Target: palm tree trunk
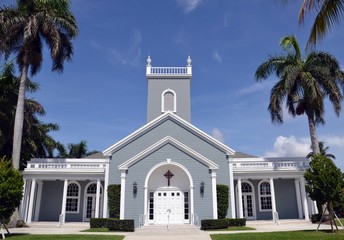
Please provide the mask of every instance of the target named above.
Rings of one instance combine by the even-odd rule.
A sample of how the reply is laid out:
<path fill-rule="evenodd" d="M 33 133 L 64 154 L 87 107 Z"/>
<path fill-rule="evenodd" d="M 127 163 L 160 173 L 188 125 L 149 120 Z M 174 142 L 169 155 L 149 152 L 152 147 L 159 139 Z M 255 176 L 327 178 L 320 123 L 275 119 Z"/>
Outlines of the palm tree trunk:
<path fill-rule="evenodd" d="M 320 154 L 319 144 L 318 139 L 316 126 L 314 118 L 314 114 L 310 112 L 307 112 L 308 121 L 309 127 L 310 136 L 311 140 L 311 147 L 314 155 L 319 154 Z"/>
<path fill-rule="evenodd" d="M 21 152 L 22 138 L 23 128 L 24 118 L 24 114 L 25 108 L 24 110 L 25 92 L 26 84 L 28 72 L 28 64 L 24 64 L 23 67 L 21 75 L 19 90 L 18 97 L 17 106 L 15 116 L 14 131 L 13 140 L 12 161 L 13 166 L 15 169 L 19 169 L 20 158 Z M 27 55 L 26 58 L 27 60 Z"/>

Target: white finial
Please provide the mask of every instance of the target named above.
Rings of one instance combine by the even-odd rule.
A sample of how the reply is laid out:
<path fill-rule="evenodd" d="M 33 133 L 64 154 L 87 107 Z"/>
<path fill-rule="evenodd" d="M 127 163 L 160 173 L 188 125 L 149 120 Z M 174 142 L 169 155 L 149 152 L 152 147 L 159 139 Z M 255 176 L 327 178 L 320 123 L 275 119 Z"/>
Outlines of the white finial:
<path fill-rule="evenodd" d="M 192 61 L 189 53 L 187 60 L 187 66 L 191 66 Z"/>
<path fill-rule="evenodd" d="M 148 55 L 147 62 L 147 66 L 151 66 L 151 60 L 150 55 Z"/>

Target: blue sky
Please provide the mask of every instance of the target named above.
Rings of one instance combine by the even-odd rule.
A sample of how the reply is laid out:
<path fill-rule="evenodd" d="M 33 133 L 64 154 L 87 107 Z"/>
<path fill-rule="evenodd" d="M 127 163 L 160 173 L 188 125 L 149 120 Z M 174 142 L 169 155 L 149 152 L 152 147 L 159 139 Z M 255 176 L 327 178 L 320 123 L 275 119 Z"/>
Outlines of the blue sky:
<path fill-rule="evenodd" d="M 60 130 L 53 134 L 54 138 L 66 144 L 87 140 L 89 150 L 104 150 L 146 123 L 147 82 L 145 76 L 145 67 L 148 54 L 152 57 L 152 66 L 185 66 L 187 55 L 191 55 L 193 67 L 193 75 L 191 92 L 192 124 L 220 140 L 235 150 L 259 156 L 303 156 L 309 152 L 309 135 L 306 117 L 292 118 L 286 114 L 282 127 L 272 124 L 267 109 L 270 90 L 277 78 L 272 77 L 262 83 L 256 83 L 254 77 L 255 69 L 270 55 L 281 53 L 279 41 L 284 35 L 295 34 L 303 50 L 308 36 L 312 17 L 307 18 L 303 26 L 297 25 L 297 16 L 302 0 L 286 5 L 274 0 L 219 0 L 215 1 L 207 0 L 110 0 L 97 1 L 91 0 L 72 0 L 72 10 L 77 20 L 80 32 L 74 43 L 75 52 L 72 63 L 66 63 L 63 74 L 52 73 L 47 50 L 42 71 L 32 79 L 40 83 L 42 89 L 32 96 L 44 105 L 47 113 L 43 120 L 60 124 Z M 344 135 L 343 116 L 336 118 L 331 106 L 326 106 L 326 126 L 319 126 L 318 131 L 320 140 L 325 141 L 331 152 L 337 156 L 336 164 L 344 170 Z M 317 49 L 331 52 L 343 65 L 344 61 L 344 33 L 342 24 L 330 33 Z M 5 4 L 13 1 L 5 0 Z"/>

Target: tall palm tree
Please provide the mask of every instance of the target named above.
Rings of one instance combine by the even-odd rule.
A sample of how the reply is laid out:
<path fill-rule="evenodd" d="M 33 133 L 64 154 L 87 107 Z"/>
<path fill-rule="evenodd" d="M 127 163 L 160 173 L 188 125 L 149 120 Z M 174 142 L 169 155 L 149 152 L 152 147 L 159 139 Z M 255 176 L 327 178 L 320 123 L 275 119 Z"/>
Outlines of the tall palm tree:
<path fill-rule="evenodd" d="M 336 158 L 333 154 L 329 153 L 326 152 L 330 149 L 329 148 L 327 145 L 325 148 L 325 143 L 323 141 L 319 141 L 319 145 L 320 155 L 324 156 L 325 157 L 330 159 L 335 160 Z M 312 158 L 316 155 L 312 152 L 311 152 L 305 157 L 310 158 Z"/>
<path fill-rule="evenodd" d="M 52 157 L 56 144 L 55 140 L 49 135 L 50 132 L 58 130 L 58 125 L 50 123 L 43 123 L 37 118 L 45 114 L 44 108 L 36 101 L 26 98 L 24 102 L 25 106 L 23 140 L 21 151 L 21 160 L 24 163 L 34 157 Z M 0 72 L 0 156 L 5 156 L 9 159 L 12 155 L 13 131 L 13 126 L 15 115 L 16 104 L 18 97 L 18 91 L 20 79 L 14 75 L 14 66 L 12 62 L 6 63 Z M 26 83 L 26 91 L 34 92 L 39 88 L 38 84 L 32 82 L 28 79 Z"/>
<path fill-rule="evenodd" d="M 317 41 L 323 39 L 328 32 L 332 30 L 335 26 L 339 24 L 344 14 L 344 0 L 303 0 L 299 13 L 298 18 L 299 23 L 302 24 L 304 21 L 307 14 L 308 16 L 310 12 L 316 11 L 317 13 L 314 22 L 312 26 L 310 35 L 307 44 L 307 48 L 312 48 L 316 45 Z"/>
<path fill-rule="evenodd" d="M 279 56 L 270 56 L 268 60 L 262 63 L 256 70 L 255 77 L 258 82 L 267 79 L 271 74 L 275 73 L 279 79 L 271 90 L 270 101 L 268 109 L 273 123 L 283 124 L 283 111 L 282 107 L 285 101 L 287 110 L 293 117 L 304 114 L 307 116 L 311 141 L 311 147 L 314 154 L 320 154 L 316 125 L 325 123 L 324 116 L 324 100 L 327 96 L 333 106 L 335 112 L 338 117 L 341 110 L 341 102 L 343 98 L 340 87 L 343 83 L 343 73 L 337 60 L 331 54 L 324 52 L 312 52 L 304 58 L 302 58 L 299 46 L 295 36 L 285 36 L 280 43 L 286 53 Z"/>
<path fill-rule="evenodd" d="M 17 63 L 21 72 L 19 92 L 14 125 L 13 150 L 12 152 L 13 164 L 17 170 L 19 167 L 19 161 L 21 149 L 24 114 L 25 84 L 30 70 L 31 75 L 35 75 L 40 70 L 43 58 L 43 43 L 46 43 L 50 51 L 52 62 L 52 71 L 63 71 L 63 64 L 65 60 L 70 60 L 73 53 L 73 47 L 72 40 L 76 37 L 78 30 L 76 22 L 74 17 L 70 11 L 70 0 L 17 0 L 16 6 L 0 7 L 0 53 L 5 53 L 5 55 L 15 54 Z"/>

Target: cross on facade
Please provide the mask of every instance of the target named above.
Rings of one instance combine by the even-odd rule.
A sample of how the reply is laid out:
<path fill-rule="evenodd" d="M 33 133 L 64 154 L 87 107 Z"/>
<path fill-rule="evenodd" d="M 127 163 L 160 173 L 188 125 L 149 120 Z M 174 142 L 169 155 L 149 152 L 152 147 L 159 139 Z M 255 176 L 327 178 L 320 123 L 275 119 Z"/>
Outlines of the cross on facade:
<path fill-rule="evenodd" d="M 168 180 L 168 186 L 170 186 L 170 180 L 174 175 L 173 173 L 172 175 L 172 171 L 171 173 L 169 169 L 164 175 Z"/>

